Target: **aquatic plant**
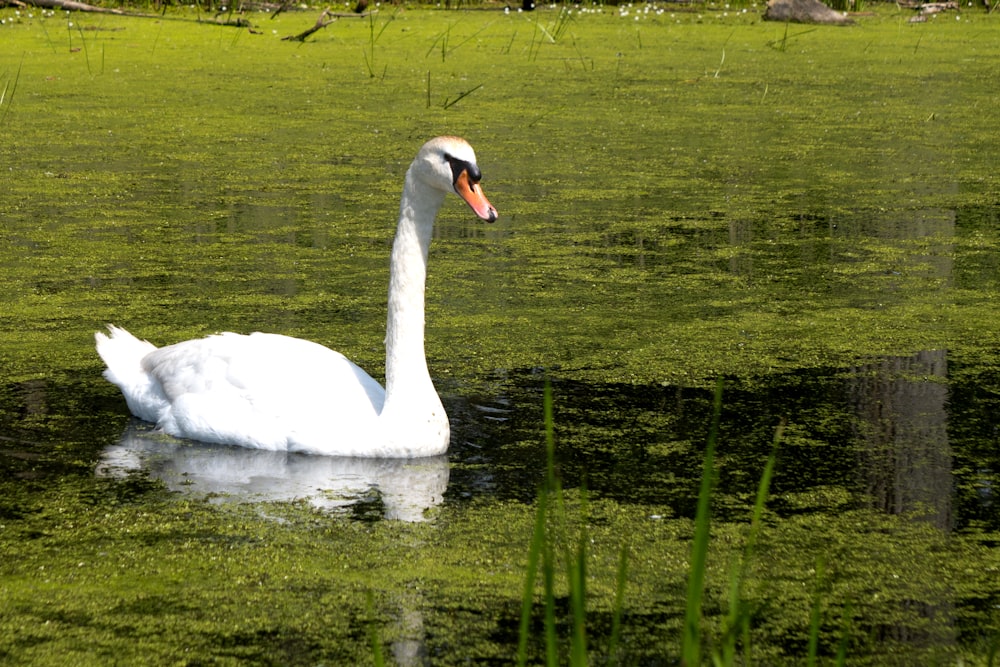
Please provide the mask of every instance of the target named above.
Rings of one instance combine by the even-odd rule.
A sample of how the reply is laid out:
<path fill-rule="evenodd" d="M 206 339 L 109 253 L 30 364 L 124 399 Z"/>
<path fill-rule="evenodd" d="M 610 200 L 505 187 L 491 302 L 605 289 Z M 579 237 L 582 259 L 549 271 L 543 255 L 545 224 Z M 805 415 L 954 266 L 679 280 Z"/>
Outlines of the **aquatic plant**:
<path fill-rule="evenodd" d="M 538 494 L 533 532 L 529 546 L 521 604 L 517 665 L 527 664 L 531 622 L 535 605 L 536 582 L 540 573 L 542 580 L 543 631 L 546 664 L 552 666 L 562 664 L 556 617 L 556 549 L 561 544 L 570 618 L 569 665 L 588 665 L 587 598 L 587 570 L 586 489 L 580 491 L 581 528 L 574 549 L 570 549 L 569 530 L 561 483 L 556 471 L 552 388 L 546 381 L 543 394 L 544 427 L 546 448 L 546 476 Z M 700 665 L 703 660 L 702 606 L 706 586 L 707 564 L 711 531 L 711 499 L 716 478 L 715 453 L 719 435 L 724 381 L 719 379 L 715 387 L 712 412 L 704 455 L 690 555 L 685 617 L 680 641 L 682 665 Z M 743 589 L 760 534 L 763 512 L 768 497 L 784 426 L 783 421 L 775 430 L 772 448 L 758 485 L 749 526 L 741 551 L 735 560 L 729 574 L 729 611 L 711 658 L 715 665 L 751 664 L 750 629 L 751 612 L 743 597 Z M 610 636 L 607 643 L 606 661 L 616 665 L 626 596 L 628 565 L 628 545 L 624 543 L 619 553 Z M 818 645 L 821 615 L 820 604 L 823 587 L 823 571 L 821 562 L 817 567 L 808 643 L 809 664 L 814 664 Z M 836 664 L 843 664 L 847 636 L 846 619 Z M 739 643 L 744 647 L 742 656 L 737 655 Z"/>
<path fill-rule="evenodd" d="M 543 394 L 544 426 L 546 449 L 546 476 L 538 494 L 534 523 L 526 564 L 518 638 L 517 665 L 526 665 L 538 576 L 542 578 L 542 617 L 545 664 L 551 667 L 565 663 L 558 634 L 556 613 L 558 560 L 555 553 L 561 549 L 569 612 L 568 664 L 575 666 L 588 665 L 589 636 L 586 623 L 588 538 L 586 527 L 587 505 L 585 488 L 580 493 L 581 524 L 575 547 L 570 547 L 569 528 L 560 479 L 556 473 L 552 386 L 546 381 Z M 706 587 L 707 565 L 711 532 L 711 499 L 717 476 L 715 460 L 721 416 L 724 381 L 719 379 L 715 387 L 711 419 L 702 464 L 702 472 L 691 544 L 685 616 L 680 641 L 681 665 L 701 665 L 705 659 L 702 608 Z M 748 530 L 729 573 L 729 609 L 710 654 L 712 665 L 723 666 L 752 663 L 750 634 L 752 611 L 744 598 L 744 587 L 760 536 L 763 512 L 767 500 L 785 425 L 783 420 L 775 429 L 772 448 L 758 484 Z M 628 542 L 621 545 L 616 572 L 610 636 L 607 642 L 605 660 L 607 664 L 619 664 L 618 649 L 626 600 L 628 568 Z M 824 556 L 817 559 L 807 638 L 807 665 L 816 665 L 822 618 L 822 601 L 828 590 L 825 579 Z M 850 631 L 851 608 L 849 604 L 844 607 L 840 638 L 834 665 L 845 665 Z"/>
<path fill-rule="evenodd" d="M 372 657 L 374 667 L 382 667 L 385 663 L 382 647 L 382 643 L 376 619 L 374 593 L 369 589 L 366 593 L 367 626 L 370 645 L 371 645 Z"/>
<path fill-rule="evenodd" d="M 768 41 L 766 45 L 780 52 L 785 52 L 788 48 L 790 40 L 811 32 L 815 32 L 818 28 L 810 28 L 799 31 L 789 36 L 789 30 L 790 22 L 784 22 L 784 30 L 781 38 Z"/>
<path fill-rule="evenodd" d="M 462 46 L 476 38 L 485 31 L 492 25 L 488 22 L 476 31 L 462 39 L 456 44 L 452 44 L 450 38 L 453 25 L 450 22 L 444 31 L 434 38 L 428 50 L 426 55 L 430 55 L 436 48 L 440 47 L 441 61 L 445 62 L 448 55 L 456 51 Z"/>
<path fill-rule="evenodd" d="M 481 83 L 473 87 L 458 94 L 454 99 L 448 98 L 443 102 L 443 108 L 447 109 L 454 105 L 472 93 L 482 88 L 483 84 Z"/>
<path fill-rule="evenodd" d="M 368 39 L 367 48 L 363 53 L 365 64 L 370 78 L 376 78 L 376 45 L 390 24 L 396 19 L 397 15 L 400 10 L 397 8 L 384 22 L 376 22 L 376 13 L 373 12 L 368 14 Z M 381 78 L 384 79 L 387 71 L 388 65 L 384 65 L 381 74 Z M 377 24 L 379 26 L 376 31 Z"/>
<path fill-rule="evenodd" d="M 687 592 L 687 602 L 683 635 L 681 642 L 683 663 L 689 665 L 701 665 L 701 626 L 706 564 L 710 534 L 710 500 L 715 479 L 715 451 L 721 412 L 723 383 L 719 378 L 715 389 L 710 429 L 703 459 L 703 466 L 694 527 Z"/>
<path fill-rule="evenodd" d="M 23 63 L 23 55 L 12 80 L 5 72 L 3 87 L 0 91 L 0 125 L 2 125 L 8 114 L 12 105 L 14 96 L 20 76 Z"/>
<path fill-rule="evenodd" d="M 518 666 L 526 664 L 530 622 L 534 605 L 535 583 L 540 570 L 543 581 L 543 601 L 544 645 L 547 665 L 560 665 L 559 641 L 556 633 L 555 594 L 556 567 L 555 556 L 557 545 L 561 545 L 562 556 L 568 591 L 571 629 L 570 634 L 569 664 L 576 666 L 588 665 L 588 642 L 586 619 L 588 538 L 585 519 L 581 525 L 575 549 L 570 548 L 568 540 L 569 530 L 561 483 L 556 473 L 554 426 L 551 385 L 546 381 L 543 394 L 546 453 L 546 476 L 538 495 L 534 528 L 529 550 L 521 609 L 517 661 Z M 624 569 L 628 564 L 623 554 L 620 563 L 616 609 L 616 625 L 620 628 L 621 607 L 625 582 Z M 586 490 L 581 490 L 581 516 L 586 517 Z M 612 649 L 617 644 L 617 636 L 611 644 Z"/>
<path fill-rule="evenodd" d="M 529 60 L 533 60 L 537 57 L 539 48 L 542 40 L 536 41 L 536 36 L 540 33 L 544 41 L 546 41 L 551 44 L 556 44 L 573 19 L 573 12 L 569 7 L 562 5 L 554 20 L 544 26 L 539 18 L 532 21 L 535 29 L 532 35 L 532 39 L 528 51 Z"/>
<path fill-rule="evenodd" d="M 776 462 L 777 451 L 781 440 L 786 420 L 782 419 L 775 431 L 772 449 L 764 468 L 758 486 L 750 522 L 749 530 L 744 543 L 742 553 L 734 562 L 730 573 L 729 586 L 729 609 L 723 630 L 721 664 L 728 665 L 735 663 L 737 643 L 742 641 L 745 664 L 750 663 L 750 612 L 744 599 L 744 585 L 760 534 L 763 511 L 768 496 Z M 722 393 L 719 386 L 716 393 Z"/>

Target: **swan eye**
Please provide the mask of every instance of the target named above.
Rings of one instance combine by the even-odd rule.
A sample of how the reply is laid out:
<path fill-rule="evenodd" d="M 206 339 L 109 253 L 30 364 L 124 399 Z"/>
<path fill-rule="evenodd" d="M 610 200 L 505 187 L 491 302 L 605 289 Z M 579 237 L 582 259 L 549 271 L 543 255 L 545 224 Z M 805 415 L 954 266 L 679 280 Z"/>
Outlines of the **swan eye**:
<path fill-rule="evenodd" d="M 460 176 L 463 172 L 467 172 L 469 180 L 473 183 L 477 183 L 482 179 L 482 175 L 478 167 L 472 163 L 452 156 L 446 153 L 444 156 L 451 168 L 452 174 L 452 181 L 453 185 L 457 183 Z"/>

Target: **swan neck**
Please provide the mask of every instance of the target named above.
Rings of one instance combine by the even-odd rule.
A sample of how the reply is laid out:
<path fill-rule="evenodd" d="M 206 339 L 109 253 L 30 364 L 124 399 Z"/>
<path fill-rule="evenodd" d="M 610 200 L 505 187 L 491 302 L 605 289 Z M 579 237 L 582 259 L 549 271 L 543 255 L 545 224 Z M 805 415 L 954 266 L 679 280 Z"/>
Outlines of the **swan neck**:
<path fill-rule="evenodd" d="M 423 183 L 413 176 L 411 168 L 407 173 L 400 205 L 398 224 L 391 254 L 386 341 L 386 403 L 395 394 L 408 393 L 408 389 L 418 392 L 425 392 L 430 381 L 424 350 L 425 290 L 427 261 L 435 217 L 444 199 L 444 193 Z"/>

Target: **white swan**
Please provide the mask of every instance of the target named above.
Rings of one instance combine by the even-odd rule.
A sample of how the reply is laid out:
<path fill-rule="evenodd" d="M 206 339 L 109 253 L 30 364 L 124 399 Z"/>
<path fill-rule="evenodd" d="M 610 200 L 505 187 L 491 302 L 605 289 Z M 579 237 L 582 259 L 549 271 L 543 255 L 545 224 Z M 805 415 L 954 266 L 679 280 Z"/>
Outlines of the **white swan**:
<path fill-rule="evenodd" d="M 435 217 L 448 191 L 460 195 L 480 218 L 493 223 L 498 214 L 479 188 L 481 176 L 471 145 L 458 137 L 438 137 L 424 144 L 406 173 L 396 234 L 391 254 L 386 341 L 386 389 L 346 357 L 317 343 L 275 334 L 218 334 L 157 349 L 120 328 L 109 325 L 110 335 L 95 333 L 97 351 L 107 366 L 104 376 L 121 389 L 131 412 L 171 435 L 201 441 L 272 450 L 298 451 L 335 456 L 416 457 L 439 455 L 447 450 L 450 436 L 449 421 L 429 376 L 424 351 L 424 296 L 427 258 Z"/>

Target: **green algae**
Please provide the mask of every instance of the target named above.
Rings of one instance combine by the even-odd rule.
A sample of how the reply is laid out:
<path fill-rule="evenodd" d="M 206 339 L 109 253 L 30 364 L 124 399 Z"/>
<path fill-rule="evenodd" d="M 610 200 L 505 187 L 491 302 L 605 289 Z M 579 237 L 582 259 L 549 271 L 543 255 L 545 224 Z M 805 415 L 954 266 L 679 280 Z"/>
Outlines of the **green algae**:
<path fill-rule="evenodd" d="M 984 118 L 997 107 L 995 18 L 971 11 L 910 26 L 907 14 L 883 8 L 855 29 L 802 32 L 787 40 L 755 12 L 537 13 L 398 11 L 375 44 L 364 21 L 341 20 L 302 45 L 279 41 L 314 21 L 300 12 L 252 19 L 261 35 L 184 22 L 0 12 L 0 85 L 17 75 L 17 89 L 0 107 L 0 273 L 0 366 L 3 370 L 0 660 L 14 664 L 203 663 L 358 664 L 369 660 L 366 595 L 373 591 L 379 636 L 402 652 L 415 643 L 428 663 L 512 661 L 541 461 L 541 400 L 521 369 L 553 368 L 561 475 L 567 488 L 587 484 L 588 610 L 596 656 L 609 632 L 621 545 L 631 556 L 621 645 L 629 665 L 678 658 L 696 477 L 707 424 L 661 408 L 673 401 L 696 413 L 706 398 L 679 399 L 719 374 L 740 378 L 724 413 L 705 622 L 710 633 L 721 627 L 729 564 L 741 548 L 754 488 L 778 413 L 791 414 L 746 595 L 753 613 L 753 657 L 762 664 L 797 663 L 805 653 L 817 558 L 825 558 L 820 654 L 832 655 L 849 609 L 849 654 L 864 664 L 922 664 L 979 659 L 997 637 L 997 520 L 986 490 L 995 476 L 997 209 L 1000 186 L 990 166 L 1000 135 Z M 454 201 L 443 210 L 429 265 L 428 356 L 434 376 L 455 400 L 500 388 L 516 397 L 516 413 L 483 434 L 455 425 L 493 459 L 476 458 L 457 438 L 456 490 L 428 524 L 410 525 L 320 513 L 304 504 L 230 505 L 177 496 L 140 472 L 120 481 L 92 479 L 99 450 L 121 435 L 125 406 L 101 379 L 90 335 L 110 321 L 161 344 L 222 329 L 281 331 L 331 344 L 379 375 L 387 256 L 403 170 L 420 141 L 444 131 L 467 136 L 478 149 L 486 191 L 503 216 L 493 227 L 474 223 Z M 848 400 L 807 375 L 922 350 L 948 350 L 956 525 L 943 530 L 919 519 L 921 507 L 887 515 L 869 506 L 856 469 L 871 464 L 853 440 L 854 418 L 833 407 Z M 490 494 L 459 500 L 484 468 L 496 480 Z M 767 393 L 777 375 L 797 388 Z M 796 389 L 821 405 L 794 404 Z"/>
<path fill-rule="evenodd" d="M 10 254 L 44 275 L 49 294 L 29 296 L 23 285 L 4 310 L 17 319 L 61 310 L 58 261 L 75 259 L 64 280 L 101 282 L 82 297 L 94 305 L 84 331 L 110 319 L 153 323 L 164 309 L 189 310 L 207 328 L 261 328 L 287 313 L 291 296 L 305 312 L 332 301 L 364 323 L 367 338 L 377 342 L 381 324 L 380 303 L 380 283 L 360 286 L 354 277 L 383 263 L 401 171 L 414 144 L 435 131 L 468 134 L 480 148 L 489 187 L 496 189 L 505 219 L 484 233 L 449 208 L 431 267 L 429 353 L 445 374 L 549 364 L 627 381 L 702 381 L 718 373 L 748 373 L 948 346 L 959 332 L 987 319 L 988 293 L 976 308 L 940 263 L 958 266 L 990 249 L 966 247 L 966 235 L 990 231 L 990 220 L 952 225 L 956 212 L 993 205 L 996 187 L 979 156 L 992 154 L 997 142 L 978 111 L 997 101 L 985 81 L 990 45 L 979 40 L 989 20 L 971 12 L 957 22 L 911 27 L 900 14 L 883 13 L 858 30 L 810 33 L 781 53 L 765 46 L 775 29 L 752 14 L 710 18 L 727 29 L 725 66 L 716 73 L 721 27 L 688 25 L 691 15 L 665 13 L 631 21 L 606 15 L 577 15 L 555 43 L 522 44 L 533 23 L 527 15 L 398 13 L 376 46 L 386 74 L 371 81 L 360 55 L 370 35 L 361 21 L 341 21 L 311 42 L 297 47 L 276 40 L 300 14 L 260 22 L 265 34 L 222 39 L 214 27 L 74 16 L 76 22 L 124 31 L 94 30 L 90 52 L 105 52 L 104 72 L 94 75 L 50 27 L 62 19 L 24 19 L 8 27 L 7 58 L 25 57 L 19 88 L 4 129 Z M 180 303 L 143 303 L 143 292 L 128 288 L 143 277 L 173 280 Z M 483 83 L 483 88 L 446 110 L 425 101 L 430 72 L 432 101 Z M 458 359 L 447 352 L 502 320 L 506 334 L 486 337 Z M 446 31 L 455 47 L 443 60 L 425 51 Z M 214 318 L 184 295 L 207 293 L 221 312 Z M 213 290 L 210 279 L 220 273 L 251 290 Z M 354 350 L 353 327 L 338 327 L 337 347 Z M 903 56 L 916 50 L 929 71 L 917 74 Z M 673 326 L 665 333 L 648 313 L 667 310 Z M 139 245 L 159 240 L 171 245 L 145 257 Z M 454 321 L 452 303 L 482 306 Z M 35 253 L 20 252 L 20 230 L 29 231 Z M 355 354 L 378 365 L 378 344 Z M 958 77 L 951 53 L 969 52 Z M 578 51 L 594 63 L 592 69 L 572 66 Z M 304 288 L 318 283 L 331 288 L 318 296 Z M 821 60 L 826 51 L 841 54 L 836 64 Z M 960 89 L 965 105 L 946 104 Z M 446 258 L 467 257 L 471 270 Z M 23 282 L 20 265 L 8 284 Z"/>
<path fill-rule="evenodd" d="M 9 541 L 3 583 L 2 649 L 7 660 L 47 665 L 71 658 L 78 663 L 204 661 L 300 664 L 328 661 L 366 662 L 369 646 L 363 628 L 365 591 L 375 592 L 382 638 L 388 643 L 417 639 L 436 662 L 509 660 L 511 635 L 516 636 L 517 605 L 532 520 L 529 506 L 500 504 L 445 513 L 435 526 L 339 522 L 298 507 L 221 509 L 201 503 L 115 503 L 113 497 L 64 498 L 50 498 L 35 520 L 42 532 Z M 793 637 L 803 635 L 808 623 L 814 560 L 821 553 L 829 565 L 822 613 L 832 624 L 822 632 L 823 646 L 837 643 L 838 608 L 849 602 L 857 624 L 851 638 L 853 656 L 875 654 L 879 663 L 933 659 L 951 660 L 962 654 L 974 656 L 977 645 L 955 635 L 964 627 L 983 632 L 981 613 L 954 605 L 991 589 L 999 566 L 996 550 L 952 541 L 925 524 L 901 522 L 870 512 L 847 512 L 836 518 L 806 515 L 766 528 L 745 596 L 755 613 L 756 658 L 762 662 L 782 661 L 795 653 Z M 616 557 L 625 537 L 630 558 L 624 644 L 631 661 L 675 652 L 682 618 L 689 526 L 649 517 L 649 509 L 600 501 L 588 512 L 588 614 L 596 643 L 613 606 Z M 741 545 L 742 528 L 726 523 L 714 532 L 707 573 L 712 606 L 725 598 L 726 568 Z M 869 634 L 881 626 L 911 637 L 905 643 Z M 908 604 L 914 600 L 931 600 L 927 608 Z M 653 632 L 659 641 L 640 638 L 643 632 Z M 506 527 L 501 536 L 494 528 L 500 520 Z"/>

